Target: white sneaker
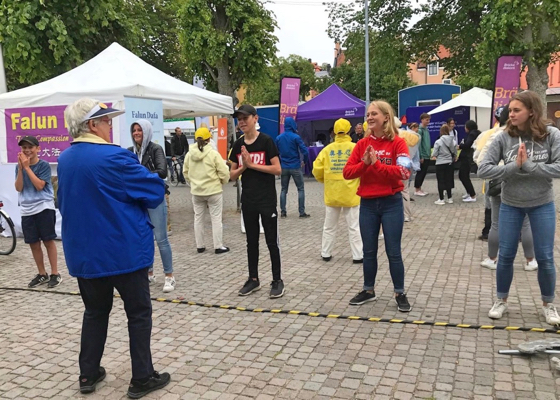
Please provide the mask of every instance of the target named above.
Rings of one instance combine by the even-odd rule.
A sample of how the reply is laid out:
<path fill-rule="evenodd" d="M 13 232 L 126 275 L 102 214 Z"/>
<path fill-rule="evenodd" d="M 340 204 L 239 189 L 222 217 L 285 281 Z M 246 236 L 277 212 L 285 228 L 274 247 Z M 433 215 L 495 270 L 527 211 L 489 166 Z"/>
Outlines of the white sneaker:
<path fill-rule="evenodd" d="M 421 191 L 415 191 L 414 194 L 415 195 L 422 197 L 424 197 L 428 195 L 429 193 Z"/>
<path fill-rule="evenodd" d="M 382 233 L 380 234 L 379 235 L 379 239 L 384 239 L 384 234 Z"/>
<path fill-rule="evenodd" d="M 476 202 L 476 198 L 473 198 L 469 196 L 465 198 L 464 197 L 463 202 Z"/>
<path fill-rule="evenodd" d="M 462 199 L 467 199 L 465 198 L 470 197 L 468 193 L 464 193 L 466 194 L 462 195 Z"/>
<path fill-rule="evenodd" d="M 407 217 L 405 217 L 404 220 L 404 222 L 410 222 L 411 220 L 411 218 Z"/>
<path fill-rule="evenodd" d="M 167 277 L 166 275 L 165 280 L 165 282 L 163 288 L 163 292 L 167 293 L 172 291 L 176 288 L 175 287 L 176 282 L 174 277 Z"/>
<path fill-rule="evenodd" d="M 151 285 L 155 283 L 156 281 L 156 276 L 154 275 L 148 275 L 149 284 Z"/>
<path fill-rule="evenodd" d="M 448 204 L 453 204 L 453 199 L 451 198 L 450 197 L 447 201 Z"/>
<path fill-rule="evenodd" d="M 524 266 L 525 271 L 534 271 L 538 269 L 538 264 L 534 258 L 532 261 L 526 263 Z"/>
<path fill-rule="evenodd" d="M 480 265 L 483 267 L 493 270 L 496 270 L 497 268 L 497 259 L 495 260 L 491 260 L 490 258 L 486 258 L 486 259 L 482 261 Z"/>
<path fill-rule="evenodd" d="M 435 201 L 434 204 L 439 205 L 445 205 L 445 201 L 441 199 L 439 199 Z"/>
<path fill-rule="evenodd" d="M 496 300 L 496 301 L 491 309 L 488 314 L 489 318 L 496 319 L 502 318 L 503 314 L 508 311 L 508 307 L 507 303 L 501 300 Z"/>
<path fill-rule="evenodd" d="M 557 312 L 556 307 L 552 304 L 550 303 L 546 305 L 548 306 L 543 306 L 543 313 L 545 317 L 547 323 L 551 325 L 559 325 L 560 323 L 560 317 Z"/>

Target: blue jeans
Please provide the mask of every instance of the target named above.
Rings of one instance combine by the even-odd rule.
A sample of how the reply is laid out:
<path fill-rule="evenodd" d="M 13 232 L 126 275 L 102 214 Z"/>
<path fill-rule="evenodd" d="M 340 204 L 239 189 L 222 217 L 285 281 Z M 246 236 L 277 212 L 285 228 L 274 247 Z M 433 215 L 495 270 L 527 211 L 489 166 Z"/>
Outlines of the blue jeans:
<path fill-rule="evenodd" d="M 172 260 L 172 252 L 167 233 L 167 205 L 165 199 L 154 209 L 148 209 L 148 213 L 152 224 L 154 227 L 154 234 L 159 250 L 165 274 L 169 274 L 173 273 Z M 153 272 L 153 267 L 149 269 Z"/>
<path fill-rule="evenodd" d="M 290 177 L 293 177 L 293 179 L 298 191 L 298 207 L 299 215 L 305 214 L 305 196 L 304 187 L 303 174 L 301 169 L 284 169 L 283 167 L 281 175 L 281 186 L 280 203 L 281 213 L 286 214 L 286 196 L 288 192 Z"/>
<path fill-rule="evenodd" d="M 391 196 L 371 199 L 361 198 L 359 222 L 363 245 L 363 261 L 364 283 L 363 290 L 373 290 L 378 269 L 378 237 L 382 225 L 383 229 L 386 253 L 389 261 L 389 267 L 395 293 L 404 293 L 404 267 L 401 250 L 401 241 L 404 222 L 403 203 L 401 192 Z"/>
<path fill-rule="evenodd" d="M 506 299 L 513 279 L 513 264 L 517 252 L 520 233 L 525 215 L 529 217 L 533 238 L 535 257 L 538 264 L 538 280 L 543 302 L 550 303 L 554 301 L 555 292 L 556 274 L 554 259 L 554 241 L 556 221 L 556 215 L 554 201 L 540 206 L 522 208 L 501 204 L 499 216 L 499 253 L 496 276 L 498 299 Z"/>

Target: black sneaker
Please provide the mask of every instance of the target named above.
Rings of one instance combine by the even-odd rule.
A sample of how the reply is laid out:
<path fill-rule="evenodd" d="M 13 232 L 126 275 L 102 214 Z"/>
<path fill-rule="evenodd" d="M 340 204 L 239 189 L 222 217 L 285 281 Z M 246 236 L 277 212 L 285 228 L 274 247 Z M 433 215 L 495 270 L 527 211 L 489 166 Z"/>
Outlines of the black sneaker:
<path fill-rule="evenodd" d="M 278 298 L 283 296 L 284 294 L 284 285 L 282 280 L 275 280 L 277 281 L 272 281 L 271 286 L 269 298 Z"/>
<path fill-rule="evenodd" d="M 231 250 L 227 247 L 223 246 L 223 247 L 216 249 L 215 250 L 215 254 L 222 254 L 230 251 Z"/>
<path fill-rule="evenodd" d="M 357 259 L 359 260 L 353 259 L 353 264 L 363 264 L 363 259 Z"/>
<path fill-rule="evenodd" d="M 287 213 L 283 212 L 281 212 L 281 218 L 287 218 Z"/>
<path fill-rule="evenodd" d="M 254 280 L 250 278 L 246 281 L 246 282 L 242 288 L 238 293 L 238 295 L 242 296 L 246 296 L 256 291 L 260 290 L 260 285 L 259 280 Z"/>
<path fill-rule="evenodd" d="M 350 300 L 349 304 L 352 305 L 361 305 L 367 302 L 373 301 L 377 300 L 377 296 L 376 298 L 375 293 L 376 292 L 370 293 L 364 290 L 359 293 Z"/>
<path fill-rule="evenodd" d="M 411 307 L 407 299 L 406 294 L 402 293 L 399 293 L 395 298 L 398 308 L 399 311 L 404 312 L 409 312 L 411 311 Z"/>
<path fill-rule="evenodd" d="M 203 253 L 206 249 L 205 247 L 201 248 L 197 248 L 197 252 L 199 253 Z"/>
<path fill-rule="evenodd" d="M 92 377 L 88 377 L 80 375 L 79 379 L 80 391 L 82 394 L 86 394 L 94 392 L 98 383 L 104 380 L 106 376 L 106 372 L 103 367 L 99 367 L 98 375 Z"/>
<path fill-rule="evenodd" d="M 486 234 L 482 234 L 478 236 L 478 239 L 482 241 L 487 241 L 488 239 L 488 235 Z"/>
<path fill-rule="evenodd" d="M 59 274 L 51 274 L 50 277 L 47 288 L 50 289 L 59 286 L 62 281 L 61 275 Z"/>
<path fill-rule="evenodd" d="M 31 281 L 28 285 L 29 288 L 33 288 L 43 284 L 48 283 L 49 279 L 49 275 L 47 274 L 43 275 L 37 274 Z"/>
<path fill-rule="evenodd" d="M 310 216 L 310 215 L 305 213 L 303 214 L 302 214 L 298 217 L 301 218 L 309 218 Z"/>
<path fill-rule="evenodd" d="M 131 379 L 131 380 L 127 394 L 129 398 L 137 399 L 142 397 L 154 391 L 164 387 L 170 382 L 170 373 L 159 373 L 155 371 L 145 382 L 138 380 Z"/>
<path fill-rule="evenodd" d="M 332 258 L 332 256 L 324 257 L 323 255 L 322 259 L 327 262 L 331 260 Z"/>

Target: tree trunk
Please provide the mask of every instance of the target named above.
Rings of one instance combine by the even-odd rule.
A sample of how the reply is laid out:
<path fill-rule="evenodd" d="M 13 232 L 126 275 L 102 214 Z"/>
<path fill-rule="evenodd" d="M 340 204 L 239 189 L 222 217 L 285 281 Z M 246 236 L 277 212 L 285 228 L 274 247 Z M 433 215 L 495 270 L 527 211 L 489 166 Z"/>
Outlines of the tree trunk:
<path fill-rule="evenodd" d="M 538 66 L 529 60 L 528 65 L 528 70 L 526 78 L 527 78 L 528 89 L 533 91 L 537 93 L 541 99 L 543 104 L 544 110 L 543 109 L 544 114 L 543 117 L 547 119 L 547 108 L 546 91 L 548 87 L 549 78 L 547 69 L 548 67 L 547 65 L 543 66 Z"/>
<path fill-rule="evenodd" d="M 226 95 L 232 98 L 232 104 L 234 104 L 235 89 L 232 85 L 231 79 L 229 73 L 229 69 L 227 64 L 223 64 L 218 66 L 217 67 L 217 78 L 218 90 L 220 94 Z M 233 135 L 235 129 L 233 119 L 231 115 L 228 115 L 228 130 L 227 139 L 229 144 Z"/>

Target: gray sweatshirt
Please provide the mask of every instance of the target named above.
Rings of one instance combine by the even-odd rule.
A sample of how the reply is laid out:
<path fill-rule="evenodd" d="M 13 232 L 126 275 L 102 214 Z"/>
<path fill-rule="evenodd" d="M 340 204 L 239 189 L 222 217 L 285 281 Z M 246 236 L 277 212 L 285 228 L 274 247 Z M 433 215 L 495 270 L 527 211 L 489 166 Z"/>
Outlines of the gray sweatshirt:
<path fill-rule="evenodd" d="M 535 142 L 528 136 L 522 136 L 521 141 L 525 143 L 528 159 L 519 169 L 516 162 L 520 141 L 519 137 L 512 137 L 505 131 L 496 134 L 496 138 L 490 145 L 484 158 L 478 168 L 478 176 L 487 179 L 503 178 L 501 198 L 503 203 L 514 207 L 535 207 L 555 201 L 552 186 L 552 178 L 560 178 L 560 132 L 556 127 L 548 126 L 546 130 L 550 133 L 543 142 Z M 505 161 L 503 165 L 498 165 L 501 160 Z"/>
<path fill-rule="evenodd" d="M 457 154 L 456 145 L 454 141 L 454 137 L 450 135 L 442 135 L 434 144 L 432 156 L 436 158 L 436 165 L 449 164 L 453 162 Z"/>

